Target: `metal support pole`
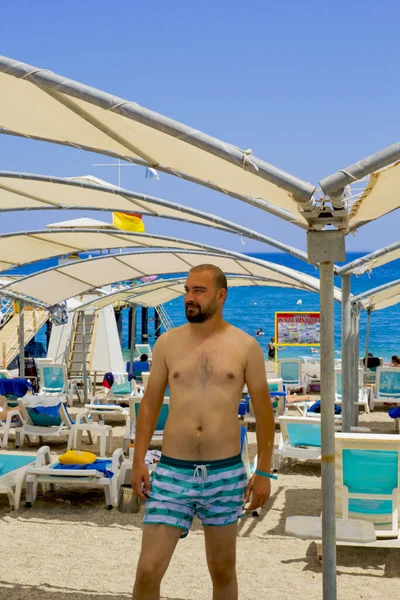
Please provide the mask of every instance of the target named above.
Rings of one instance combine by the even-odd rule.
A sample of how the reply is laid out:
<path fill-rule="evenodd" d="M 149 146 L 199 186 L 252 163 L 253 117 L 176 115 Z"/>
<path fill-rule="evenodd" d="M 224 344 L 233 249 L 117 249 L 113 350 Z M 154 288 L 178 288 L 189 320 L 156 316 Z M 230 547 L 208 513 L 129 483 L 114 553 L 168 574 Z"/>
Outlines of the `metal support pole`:
<path fill-rule="evenodd" d="M 86 331 L 85 312 L 80 310 L 82 325 L 82 366 L 83 388 L 83 394 L 85 405 L 88 401 L 87 384 L 87 358 L 86 353 L 87 355 L 86 348 Z"/>
<path fill-rule="evenodd" d="M 146 307 L 142 307 L 142 344 L 144 344 L 148 343 L 148 308 Z"/>
<path fill-rule="evenodd" d="M 321 350 L 320 354 L 321 370 L 321 477 L 322 499 L 322 537 L 323 559 L 323 600 L 336 600 L 337 596 L 336 587 L 336 533 L 335 500 L 335 415 L 334 410 L 335 392 L 334 369 L 334 274 L 332 262 L 325 262 L 320 264 L 320 291 L 321 327 Z"/>
<path fill-rule="evenodd" d="M 24 302 L 19 300 L 19 344 L 20 366 L 20 371 L 19 376 L 24 379 L 25 376 L 25 346 L 24 315 Z M 4 366 L 7 368 L 7 365 Z"/>
<path fill-rule="evenodd" d="M 334 367 L 334 262 L 343 262 L 345 258 L 344 231 L 326 230 L 314 231 L 310 230 L 307 235 L 307 239 L 309 262 L 320 265 L 320 284 L 321 338 L 320 354 L 321 374 L 321 481 L 322 503 L 322 538 L 323 560 L 323 600 L 337 600 L 336 572 L 336 526 L 335 503 L 335 415 L 334 410 L 335 390 Z"/>
<path fill-rule="evenodd" d="M 351 404 L 352 400 L 351 387 L 352 376 L 351 365 L 352 348 L 351 325 L 351 284 L 350 275 L 343 275 L 342 280 L 342 359 L 341 363 L 342 367 L 342 431 L 347 433 L 351 431 L 352 421 L 352 413 Z"/>
<path fill-rule="evenodd" d="M 159 313 L 157 309 L 158 308 L 157 306 L 154 310 L 154 314 L 155 332 L 155 338 L 157 339 L 161 334 L 161 329 L 162 325 L 161 320 Z"/>
<path fill-rule="evenodd" d="M 364 369 L 364 373 L 368 372 L 367 371 L 368 358 L 369 348 L 369 337 L 370 333 L 371 315 L 371 310 L 369 307 L 367 310 L 367 318 L 366 335 L 365 348 Z"/>
<path fill-rule="evenodd" d="M 358 404 L 357 404 L 359 396 L 359 348 L 360 326 L 360 311 L 359 306 L 353 304 L 353 308 L 352 312 L 353 318 L 353 351 L 352 370 L 353 368 L 352 377 L 352 425 L 357 426 L 358 422 Z"/>
<path fill-rule="evenodd" d="M 129 373 L 133 375 L 133 367 L 134 353 L 136 341 L 136 304 L 130 308 L 129 314 L 130 312 L 130 334 L 131 332 L 130 339 L 130 356 Z"/>

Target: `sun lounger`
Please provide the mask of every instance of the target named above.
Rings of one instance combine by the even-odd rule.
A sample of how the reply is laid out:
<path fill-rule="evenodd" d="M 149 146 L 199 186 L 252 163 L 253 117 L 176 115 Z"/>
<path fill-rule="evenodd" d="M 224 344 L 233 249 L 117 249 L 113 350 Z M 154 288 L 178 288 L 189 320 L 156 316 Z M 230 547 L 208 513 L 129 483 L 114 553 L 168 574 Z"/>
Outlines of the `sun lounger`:
<path fill-rule="evenodd" d="M 8 446 L 8 441 L 10 432 L 15 430 L 23 425 L 23 420 L 20 412 L 17 408 L 16 410 L 9 410 L 5 421 L 0 419 L 0 428 L 1 448 L 6 449 Z"/>
<path fill-rule="evenodd" d="M 48 446 L 44 446 L 39 449 L 34 466 L 28 468 L 26 478 L 26 507 L 30 508 L 36 500 L 38 485 L 41 484 L 43 491 L 46 492 L 49 486 L 83 486 L 91 488 L 96 487 L 102 487 L 104 490 L 107 509 L 110 509 L 117 505 L 117 497 L 118 470 L 123 460 L 123 454 L 122 449 L 115 450 L 111 458 L 107 459 L 107 469 L 113 473 L 113 477 L 108 477 L 94 467 L 82 468 L 71 465 L 70 468 L 61 469 L 55 468 L 58 464 L 58 457 L 51 455 L 50 450 Z"/>
<path fill-rule="evenodd" d="M 11 509 L 18 510 L 20 501 L 21 491 L 25 475 L 28 467 L 34 464 L 35 460 L 35 455 L 28 455 L 17 453 L 0 453 L 0 494 L 7 494 Z"/>
<path fill-rule="evenodd" d="M 23 422 L 22 427 L 15 428 L 16 436 L 16 447 L 23 446 L 25 437 L 38 436 L 39 440 L 43 437 L 55 437 L 68 436 L 74 422 L 69 415 L 68 410 L 65 404 L 65 396 L 57 397 L 44 397 L 37 395 L 32 395 L 19 399 L 19 408 Z M 89 432 L 90 443 L 92 439 Z"/>
<path fill-rule="evenodd" d="M 365 412 L 368 413 L 370 412 L 369 405 L 369 391 L 367 387 L 364 387 L 363 380 L 364 382 L 364 374 L 362 369 L 358 370 L 359 375 L 358 379 L 359 391 L 358 400 L 356 404 L 363 407 Z M 335 403 L 341 406 L 342 402 L 342 373 L 341 369 L 335 369 Z"/>
<path fill-rule="evenodd" d="M 140 407 L 142 397 L 134 397 L 130 399 L 129 416 L 127 423 L 126 432 L 123 437 L 123 449 L 126 454 L 130 442 L 135 439 L 136 422 Z M 158 446 L 162 444 L 164 430 L 169 413 L 169 397 L 165 396 L 162 404 L 153 435 L 150 441 L 150 444 Z"/>
<path fill-rule="evenodd" d="M 283 383 L 288 391 L 295 389 L 296 390 L 301 388 L 303 384 L 302 381 L 302 360 L 293 358 L 294 359 L 279 359 L 278 364 L 278 372 L 279 376 L 283 381 Z"/>
<path fill-rule="evenodd" d="M 39 372 L 40 388 L 39 395 L 47 397 L 58 397 L 63 396 L 70 407 L 73 403 L 73 386 L 70 385 L 67 374 L 67 368 L 65 364 L 49 363 L 39 363 Z"/>
<path fill-rule="evenodd" d="M 282 460 L 288 459 L 298 459 L 319 461 L 321 457 L 321 418 L 281 416 L 279 420 L 281 431 L 278 448 L 274 451 L 273 470 L 279 470 Z"/>
<path fill-rule="evenodd" d="M 395 404 L 400 405 L 400 368 L 388 367 L 378 367 L 376 373 L 375 393 L 373 395 L 371 401 L 371 409 L 373 412 L 375 404 Z"/>
<path fill-rule="evenodd" d="M 354 545 L 362 545 L 374 547 L 400 547 L 399 524 L 399 483 L 400 461 L 400 435 L 355 434 L 336 433 L 335 438 L 335 451 L 336 481 L 335 486 L 337 525 L 337 544 Z M 286 532 L 304 539 L 321 539 L 321 526 L 319 517 L 292 517 L 286 521 Z"/>

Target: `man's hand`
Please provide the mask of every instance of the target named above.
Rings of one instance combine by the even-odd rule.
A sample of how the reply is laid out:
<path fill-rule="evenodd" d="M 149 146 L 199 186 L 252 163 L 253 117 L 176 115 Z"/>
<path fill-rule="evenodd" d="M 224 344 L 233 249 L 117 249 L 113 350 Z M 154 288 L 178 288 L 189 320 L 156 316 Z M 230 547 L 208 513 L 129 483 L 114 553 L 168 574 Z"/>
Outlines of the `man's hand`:
<path fill-rule="evenodd" d="M 245 505 L 249 501 L 250 495 L 251 497 L 250 505 L 245 509 L 249 512 L 255 511 L 258 508 L 263 506 L 267 501 L 269 499 L 271 490 L 270 479 L 266 477 L 258 475 L 253 475 L 249 481 L 246 490 L 244 498 Z"/>
<path fill-rule="evenodd" d="M 131 479 L 133 491 L 136 496 L 145 500 L 148 498 L 150 491 L 150 481 L 149 472 L 147 467 L 144 462 L 137 464 L 133 464 L 132 473 L 132 479 Z"/>

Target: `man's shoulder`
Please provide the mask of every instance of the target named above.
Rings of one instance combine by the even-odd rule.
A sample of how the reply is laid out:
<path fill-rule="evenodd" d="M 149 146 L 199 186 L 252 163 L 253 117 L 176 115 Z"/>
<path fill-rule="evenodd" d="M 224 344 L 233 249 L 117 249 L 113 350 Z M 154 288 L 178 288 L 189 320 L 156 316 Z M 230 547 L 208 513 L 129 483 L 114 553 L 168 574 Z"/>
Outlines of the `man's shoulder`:
<path fill-rule="evenodd" d="M 185 333 L 187 329 L 187 324 L 183 324 L 185 325 L 175 327 L 163 333 L 159 338 L 159 342 L 161 342 L 161 344 L 165 344 L 171 342 L 171 340 L 175 340 L 185 334 Z"/>
<path fill-rule="evenodd" d="M 256 344 L 259 345 L 256 339 L 252 336 L 245 332 L 241 329 L 231 324 L 228 324 L 229 328 L 229 333 L 240 343 L 246 347 L 250 348 Z"/>

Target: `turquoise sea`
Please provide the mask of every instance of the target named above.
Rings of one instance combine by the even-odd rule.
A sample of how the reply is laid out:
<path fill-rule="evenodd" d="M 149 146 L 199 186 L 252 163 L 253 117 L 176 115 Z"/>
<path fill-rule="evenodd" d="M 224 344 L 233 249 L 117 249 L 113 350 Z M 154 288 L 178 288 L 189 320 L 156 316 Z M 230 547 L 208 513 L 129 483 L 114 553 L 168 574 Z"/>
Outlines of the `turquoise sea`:
<path fill-rule="evenodd" d="M 274 333 L 274 311 L 290 311 L 294 310 L 309 311 L 319 310 L 319 296 L 313 293 L 283 288 L 233 288 L 229 291 L 225 309 L 225 319 L 252 335 L 260 326 L 266 334 L 258 339 L 264 351 L 269 339 Z M 388 361 L 393 354 L 400 355 L 400 307 L 397 305 L 372 314 L 369 349 L 376 355 Z M 374 270 L 371 274 L 352 278 L 352 293 L 357 294 L 400 278 L 400 259 Z M 283 253 L 250 254 L 255 257 L 296 269 L 318 277 L 318 269 Z M 180 298 L 164 305 L 175 326 L 185 323 L 183 299 Z M 335 344 L 336 356 L 340 357 L 341 345 L 341 332 L 340 305 L 335 302 Z M 38 263 L 14 271 L 14 273 L 28 273 L 57 264 L 56 258 Z M 360 355 L 364 356 L 366 319 L 366 312 L 361 313 L 361 323 Z M 283 356 L 311 355 L 309 348 L 286 348 Z M 128 315 L 125 309 L 123 316 L 123 347 L 127 351 L 128 343 Z M 149 322 L 149 343 L 154 344 L 154 321 Z M 346 263 L 367 253 L 348 253 Z M 140 340 L 141 324 L 140 320 L 141 312 L 139 308 L 137 319 L 138 342 Z M 45 332 L 44 327 L 36 337 L 37 341 L 45 342 Z M 154 310 L 149 308 L 149 317 L 154 318 Z M 341 286 L 340 278 L 336 278 L 335 285 Z M 297 305 L 298 300 L 302 301 L 302 305 Z"/>

